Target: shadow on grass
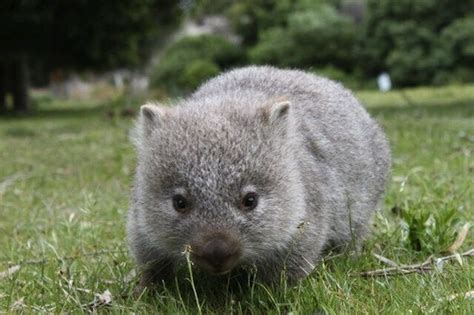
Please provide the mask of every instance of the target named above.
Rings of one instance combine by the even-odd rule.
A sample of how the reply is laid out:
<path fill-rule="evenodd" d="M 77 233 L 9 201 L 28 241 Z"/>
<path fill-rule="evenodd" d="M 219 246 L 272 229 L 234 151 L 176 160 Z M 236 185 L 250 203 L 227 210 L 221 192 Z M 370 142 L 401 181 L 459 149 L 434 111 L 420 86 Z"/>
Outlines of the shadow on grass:
<path fill-rule="evenodd" d="M 145 302 L 152 304 L 157 302 L 166 304 L 166 301 L 158 301 L 163 297 L 174 297 L 181 306 L 188 306 L 198 313 L 198 304 L 209 310 L 220 313 L 229 308 L 232 301 L 238 300 L 245 303 L 251 293 L 257 285 L 256 279 L 249 275 L 240 274 L 232 276 L 228 275 L 224 276 L 212 276 L 201 273 L 194 274 L 194 280 L 192 283 L 189 277 L 184 272 L 175 278 L 173 282 L 147 289 L 140 299 Z M 127 298 L 136 299 L 130 294 L 123 297 Z"/>
<path fill-rule="evenodd" d="M 286 277 L 282 274 L 280 280 L 273 283 L 262 282 L 255 273 L 247 270 L 239 269 L 233 271 L 229 274 L 217 276 L 211 275 L 197 268 L 193 268 L 191 277 L 185 266 L 180 267 L 175 278 L 170 280 L 165 284 L 157 284 L 143 292 L 139 299 L 142 302 L 162 308 L 165 305 L 170 305 L 170 299 L 173 300 L 178 309 L 188 310 L 190 314 L 198 314 L 201 307 L 204 314 L 213 313 L 222 314 L 229 313 L 229 309 L 239 310 L 244 314 L 254 314 L 255 312 L 265 314 L 272 310 L 279 314 L 285 314 L 289 312 L 287 301 L 292 298 L 294 292 L 291 288 L 297 289 L 299 282 L 287 284 Z M 137 283 L 128 283 L 121 297 L 125 300 L 136 301 L 138 297 L 133 295 L 134 285 Z"/>

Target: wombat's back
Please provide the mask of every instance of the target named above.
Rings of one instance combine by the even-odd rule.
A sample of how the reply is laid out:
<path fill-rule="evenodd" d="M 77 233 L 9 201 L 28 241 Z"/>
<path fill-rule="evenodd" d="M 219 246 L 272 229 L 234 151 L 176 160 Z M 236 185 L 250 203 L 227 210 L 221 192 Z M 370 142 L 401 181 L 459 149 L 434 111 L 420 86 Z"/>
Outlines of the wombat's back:
<path fill-rule="evenodd" d="M 284 98 L 292 103 L 291 110 L 297 122 L 294 132 L 303 145 L 301 152 L 301 164 L 309 196 L 303 196 L 313 206 L 313 210 L 328 209 L 331 223 L 331 232 L 330 239 L 333 244 L 344 243 L 355 236 L 357 239 L 366 234 L 372 212 L 376 209 L 378 203 L 383 193 L 390 166 L 390 155 L 388 143 L 381 130 L 351 93 L 340 84 L 330 80 L 300 71 L 292 70 L 282 70 L 271 67 L 259 67 L 253 66 L 227 72 L 207 82 L 193 95 L 192 99 L 219 99 L 226 104 L 233 104 L 232 98 L 239 98 L 238 105 L 246 104 L 258 106 L 261 102 Z M 324 201 L 310 193 L 317 190 L 325 196 Z"/>

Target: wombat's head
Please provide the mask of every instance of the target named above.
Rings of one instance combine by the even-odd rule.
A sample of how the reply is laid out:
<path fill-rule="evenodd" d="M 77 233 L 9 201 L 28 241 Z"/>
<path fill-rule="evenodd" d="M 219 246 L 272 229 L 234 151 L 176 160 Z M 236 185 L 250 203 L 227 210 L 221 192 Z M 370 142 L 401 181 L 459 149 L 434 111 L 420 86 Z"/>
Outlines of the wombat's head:
<path fill-rule="evenodd" d="M 152 105 L 143 105 L 136 129 L 135 142 L 138 154 L 138 166 L 134 190 L 133 205 L 136 209 L 137 225 L 152 247 L 164 255 L 175 260 L 183 260 L 183 249 L 190 248 L 192 261 L 214 274 L 224 274 L 239 265 L 257 265 L 286 250 L 304 217 L 304 195 L 294 149 L 295 141 L 291 135 L 292 122 L 291 106 L 287 100 L 254 106 L 231 106 L 227 104 L 185 104 L 171 108 Z"/>

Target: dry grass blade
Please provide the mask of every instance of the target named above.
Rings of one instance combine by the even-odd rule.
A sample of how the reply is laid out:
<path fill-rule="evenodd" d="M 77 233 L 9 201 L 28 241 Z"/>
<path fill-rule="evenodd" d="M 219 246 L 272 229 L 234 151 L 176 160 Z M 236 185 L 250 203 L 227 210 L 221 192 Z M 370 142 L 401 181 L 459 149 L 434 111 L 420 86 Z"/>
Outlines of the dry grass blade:
<path fill-rule="evenodd" d="M 458 233 L 456 240 L 453 243 L 447 250 L 450 253 L 454 253 L 461 247 L 465 240 L 468 234 L 470 227 L 470 223 L 465 223 Z"/>
<path fill-rule="evenodd" d="M 86 305 L 83 306 L 88 309 L 94 311 L 102 307 L 111 305 L 112 301 L 112 296 L 111 292 L 107 289 L 101 294 L 96 294 L 94 301 Z"/>
<path fill-rule="evenodd" d="M 11 311 L 19 312 L 23 311 L 23 310 L 25 307 L 26 306 L 24 301 L 24 297 L 21 297 L 12 304 L 10 308 Z"/>
<path fill-rule="evenodd" d="M 358 273 L 352 273 L 351 276 L 375 277 L 376 276 L 387 276 L 403 274 L 417 273 L 421 273 L 433 270 L 433 266 L 432 265 L 434 261 L 438 264 L 442 262 L 456 259 L 457 260 L 461 257 L 474 256 L 474 248 L 461 254 L 457 253 L 452 255 L 447 256 L 438 258 L 431 256 L 428 259 L 421 263 L 409 265 L 398 265 L 395 267 L 379 269 L 371 270 Z M 378 255 L 378 260 L 380 256 L 385 259 L 387 258 Z M 395 263 L 388 259 L 387 260 L 393 263 Z"/>
<path fill-rule="evenodd" d="M 375 253 L 373 253 L 373 256 L 382 262 L 390 266 L 395 267 L 399 267 L 399 265 L 395 262 L 387 258 L 382 256 Z"/>
<path fill-rule="evenodd" d="M 196 289 L 193 276 L 192 266 L 192 262 L 190 258 L 190 254 L 192 253 L 192 247 L 189 245 L 185 245 L 185 247 L 183 253 L 184 254 L 186 258 L 189 275 L 189 279 L 194 295 L 199 314 L 202 314 L 202 310 L 201 306 Z"/>
<path fill-rule="evenodd" d="M 0 272 L 0 280 L 8 277 L 17 272 L 21 267 L 20 265 L 16 265 L 7 269 L 6 271 Z"/>
<path fill-rule="evenodd" d="M 461 297 L 465 299 L 474 299 L 474 290 L 470 290 L 472 291 L 465 292 L 464 294 L 453 294 L 447 297 L 446 300 L 451 301 L 455 300 L 456 299 Z"/>
<path fill-rule="evenodd" d="M 21 173 L 16 173 L 7 177 L 2 181 L 0 183 L 0 196 L 3 195 L 3 194 L 9 186 L 13 185 L 16 181 L 23 179 L 27 177 L 25 174 Z"/>

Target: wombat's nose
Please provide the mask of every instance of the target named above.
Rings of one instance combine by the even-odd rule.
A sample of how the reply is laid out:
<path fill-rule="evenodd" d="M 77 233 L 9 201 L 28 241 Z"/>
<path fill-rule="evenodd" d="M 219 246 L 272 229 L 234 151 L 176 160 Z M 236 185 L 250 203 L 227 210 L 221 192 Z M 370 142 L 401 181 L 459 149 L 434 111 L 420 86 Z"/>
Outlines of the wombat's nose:
<path fill-rule="evenodd" d="M 218 271 L 227 271 L 228 268 L 232 267 L 233 264 L 238 257 L 239 247 L 235 244 L 227 240 L 220 238 L 213 238 L 205 244 L 201 253 L 201 257 L 211 266 Z"/>

